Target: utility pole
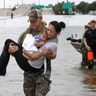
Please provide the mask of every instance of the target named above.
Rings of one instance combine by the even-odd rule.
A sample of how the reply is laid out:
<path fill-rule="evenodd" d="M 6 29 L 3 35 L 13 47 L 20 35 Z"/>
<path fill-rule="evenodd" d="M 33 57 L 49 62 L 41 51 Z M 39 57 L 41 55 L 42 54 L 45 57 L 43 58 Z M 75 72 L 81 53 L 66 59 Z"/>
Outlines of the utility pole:
<path fill-rule="evenodd" d="M 3 5 L 4 3 L 4 11 L 5 9 L 5 0 L 4 0 Z"/>
<path fill-rule="evenodd" d="M 23 4 L 23 0 L 22 0 L 22 4 Z"/>
<path fill-rule="evenodd" d="M 40 5 L 40 0 L 38 0 L 38 5 Z"/>
<path fill-rule="evenodd" d="M 5 4 L 5 0 L 4 1 L 4 16 L 6 16 L 6 11 Z"/>

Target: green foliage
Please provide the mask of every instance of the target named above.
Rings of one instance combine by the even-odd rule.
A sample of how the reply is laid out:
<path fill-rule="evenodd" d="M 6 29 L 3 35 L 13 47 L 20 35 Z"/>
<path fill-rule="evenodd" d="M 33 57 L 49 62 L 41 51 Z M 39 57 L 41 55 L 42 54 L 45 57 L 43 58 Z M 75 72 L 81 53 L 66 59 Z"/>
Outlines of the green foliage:
<path fill-rule="evenodd" d="M 88 3 L 81 1 L 83 2 L 79 2 L 81 3 L 77 5 L 76 8 L 80 13 L 86 14 L 88 11 Z"/>
<path fill-rule="evenodd" d="M 64 15 L 64 14 L 68 15 L 72 14 L 71 10 L 72 9 L 73 12 L 73 8 L 75 10 L 73 3 L 74 4 L 73 2 L 71 6 L 73 7 L 70 9 L 68 6 L 68 8 L 64 8 L 63 4 L 64 6 L 64 2 L 61 3 L 59 3 L 54 6 L 53 5 L 53 10 L 55 14 L 60 15 Z M 65 2 L 65 4 L 66 4 L 66 3 Z M 68 4 L 69 4 L 69 3 L 68 2 Z M 71 4 L 71 3 L 70 2 L 70 4 Z"/>
<path fill-rule="evenodd" d="M 72 3 L 72 7 L 73 15 L 76 11 L 77 12 L 84 14 L 88 14 L 89 11 L 93 11 L 96 10 L 96 1 L 92 2 L 93 3 L 89 3 L 82 1 L 77 5 L 76 6 L 74 2 L 70 2 Z M 59 3 L 54 6 L 53 5 L 53 10 L 55 14 L 62 15 L 67 15 L 65 14 L 70 15 L 68 12 L 69 11 L 66 7 L 65 10 L 63 7 L 62 9 L 62 4 L 64 4 L 64 2 L 60 3 Z"/>
<path fill-rule="evenodd" d="M 96 1 L 91 4 L 89 4 L 89 11 L 92 10 L 94 10 L 92 11 L 96 10 Z"/>
<path fill-rule="evenodd" d="M 62 15 L 62 11 L 63 11 L 62 7 L 62 3 L 60 3 L 56 4 L 54 7 L 53 5 L 53 10 L 55 14 Z"/>
<path fill-rule="evenodd" d="M 79 2 L 81 3 L 77 5 L 76 8 L 77 12 L 84 14 L 86 14 L 90 11 L 92 11 L 96 10 L 96 1 L 90 4 L 87 4 L 89 3 L 82 1 L 84 2 Z"/>

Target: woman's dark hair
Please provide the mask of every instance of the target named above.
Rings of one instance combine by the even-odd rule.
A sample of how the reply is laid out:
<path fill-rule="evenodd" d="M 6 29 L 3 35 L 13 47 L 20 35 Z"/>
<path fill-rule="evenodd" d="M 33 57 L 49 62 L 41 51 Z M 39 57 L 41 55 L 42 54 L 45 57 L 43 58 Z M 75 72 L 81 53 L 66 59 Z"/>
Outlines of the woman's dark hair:
<path fill-rule="evenodd" d="M 66 26 L 64 22 L 51 21 L 49 24 L 49 25 L 53 25 L 56 31 L 56 32 L 60 33 L 62 28 L 65 29 L 65 25 Z"/>

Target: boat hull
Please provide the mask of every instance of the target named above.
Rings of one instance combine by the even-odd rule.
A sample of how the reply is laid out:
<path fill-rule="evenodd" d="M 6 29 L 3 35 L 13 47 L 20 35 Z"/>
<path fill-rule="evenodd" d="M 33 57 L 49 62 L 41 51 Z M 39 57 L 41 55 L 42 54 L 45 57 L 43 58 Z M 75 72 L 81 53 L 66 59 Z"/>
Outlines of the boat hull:
<path fill-rule="evenodd" d="M 80 47 L 81 49 L 81 43 L 75 42 L 70 42 L 71 45 L 80 53 L 81 53 Z"/>

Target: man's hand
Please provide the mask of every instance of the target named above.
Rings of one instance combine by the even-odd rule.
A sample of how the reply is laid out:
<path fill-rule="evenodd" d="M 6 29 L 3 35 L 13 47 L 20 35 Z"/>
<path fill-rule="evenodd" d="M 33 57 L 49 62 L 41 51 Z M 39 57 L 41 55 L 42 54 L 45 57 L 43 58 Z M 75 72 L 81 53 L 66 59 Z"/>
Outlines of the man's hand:
<path fill-rule="evenodd" d="M 10 43 L 9 47 L 8 52 L 11 54 L 15 53 L 18 49 L 18 46 L 14 45 L 12 44 L 14 43 Z"/>

